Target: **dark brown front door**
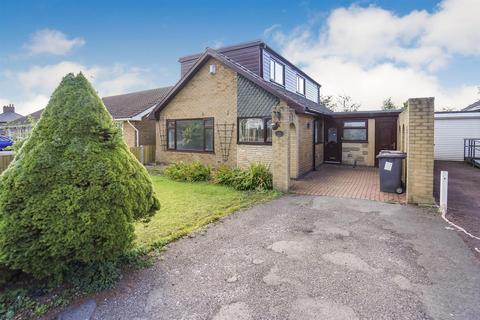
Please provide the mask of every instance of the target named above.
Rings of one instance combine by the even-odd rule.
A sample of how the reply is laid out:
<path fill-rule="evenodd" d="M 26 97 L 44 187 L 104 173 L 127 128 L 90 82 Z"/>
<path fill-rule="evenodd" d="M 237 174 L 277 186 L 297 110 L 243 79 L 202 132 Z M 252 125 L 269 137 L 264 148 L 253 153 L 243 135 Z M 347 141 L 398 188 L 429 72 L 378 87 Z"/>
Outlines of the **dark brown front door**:
<path fill-rule="evenodd" d="M 397 122 L 397 118 L 375 118 L 375 156 L 382 150 L 396 150 L 396 142 Z M 378 160 L 379 159 L 375 158 L 375 166 L 378 166 Z"/>
<path fill-rule="evenodd" d="M 331 119 L 325 119 L 325 131 L 324 138 L 325 142 L 324 153 L 324 161 L 329 162 L 340 163 L 342 159 L 341 158 L 342 153 L 341 152 L 342 147 L 340 138 L 341 136 L 340 129 L 338 124 L 335 120 Z"/>

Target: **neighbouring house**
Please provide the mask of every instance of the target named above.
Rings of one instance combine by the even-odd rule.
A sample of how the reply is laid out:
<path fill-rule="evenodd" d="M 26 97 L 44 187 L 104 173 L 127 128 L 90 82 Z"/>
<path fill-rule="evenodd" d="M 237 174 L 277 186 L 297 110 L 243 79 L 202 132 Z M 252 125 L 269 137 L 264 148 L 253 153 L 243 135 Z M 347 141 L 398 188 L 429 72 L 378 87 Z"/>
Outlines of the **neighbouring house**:
<path fill-rule="evenodd" d="M 202 53 L 180 58 L 181 78 L 165 98 L 155 108 L 152 115 L 157 121 L 157 161 L 166 163 L 182 160 L 197 160 L 210 165 L 245 166 L 252 162 L 261 162 L 271 165 L 275 156 L 272 150 L 272 112 L 275 106 L 284 105 L 292 109 L 292 147 L 295 151 L 292 157 L 290 175 L 295 179 L 325 162 L 342 163 L 369 166 L 375 166 L 375 156 L 380 149 L 396 149 L 397 118 L 400 111 L 382 111 L 343 113 L 334 113 L 319 103 L 321 85 L 311 77 L 261 41 L 247 43 L 218 49 L 207 49 Z"/>
<path fill-rule="evenodd" d="M 161 101 L 172 87 L 163 87 L 154 89 L 106 97 L 102 98 L 103 102 L 115 121 L 118 122 L 122 129 L 124 140 L 129 147 L 150 146 L 155 146 L 155 121 L 147 118 L 147 116 L 153 109 L 159 101 Z M 10 122 L 6 128 L 8 135 L 17 138 L 22 138 L 27 136 L 31 130 L 34 123 L 39 120 L 44 109 L 42 109 L 24 117 L 20 116 L 17 120 Z"/>
<path fill-rule="evenodd" d="M 8 131 L 4 128 L 11 122 L 23 117 L 23 116 L 15 112 L 15 106 L 12 104 L 8 104 L 10 105 L 3 106 L 3 111 L 0 115 L 0 135 L 6 135 Z"/>

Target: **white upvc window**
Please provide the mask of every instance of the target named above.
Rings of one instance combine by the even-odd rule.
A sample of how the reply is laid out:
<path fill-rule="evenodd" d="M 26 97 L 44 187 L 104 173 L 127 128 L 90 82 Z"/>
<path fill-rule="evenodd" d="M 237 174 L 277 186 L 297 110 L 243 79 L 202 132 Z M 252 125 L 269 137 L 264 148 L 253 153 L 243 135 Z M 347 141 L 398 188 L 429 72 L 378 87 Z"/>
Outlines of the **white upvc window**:
<path fill-rule="evenodd" d="M 273 59 L 271 59 L 270 62 L 270 80 L 278 84 L 283 85 L 284 85 L 284 65 L 280 63 Z"/>
<path fill-rule="evenodd" d="M 302 95 L 305 95 L 305 78 L 297 74 L 296 81 L 296 92 Z"/>

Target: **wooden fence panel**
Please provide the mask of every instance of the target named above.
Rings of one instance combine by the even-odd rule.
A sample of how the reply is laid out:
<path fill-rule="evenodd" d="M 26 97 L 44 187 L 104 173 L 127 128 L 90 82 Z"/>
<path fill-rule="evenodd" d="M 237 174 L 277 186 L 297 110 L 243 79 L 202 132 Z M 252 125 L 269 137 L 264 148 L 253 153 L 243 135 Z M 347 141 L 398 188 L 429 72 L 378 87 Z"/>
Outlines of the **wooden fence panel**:
<path fill-rule="evenodd" d="M 143 164 L 147 164 L 154 163 L 155 161 L 155 146 L 153 145 L 141 145 L 143 146 L 135 147 L 131 147 L 130 150 L 135 157 Z"/>
<path fill-rule="evenodd" d="M 13 159 L 15 154 L 14 152 L 10 151 L 1 151 L 0 154 L 0 174 L 5 170 Z"/>

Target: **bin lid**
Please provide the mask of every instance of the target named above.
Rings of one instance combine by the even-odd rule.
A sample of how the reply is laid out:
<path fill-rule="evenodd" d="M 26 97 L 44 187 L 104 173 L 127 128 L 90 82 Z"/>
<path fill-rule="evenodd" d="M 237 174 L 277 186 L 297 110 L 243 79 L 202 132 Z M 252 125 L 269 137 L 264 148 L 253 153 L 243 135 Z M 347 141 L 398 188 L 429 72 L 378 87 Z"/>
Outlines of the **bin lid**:
<path fill-rule="evenodd" d="M 378 158 L 399 158 L 403 159 L 407 157 L 407 155 L 405 152 L 394 150 L 381 150 L 379 154 L 375 157 Z"/>

